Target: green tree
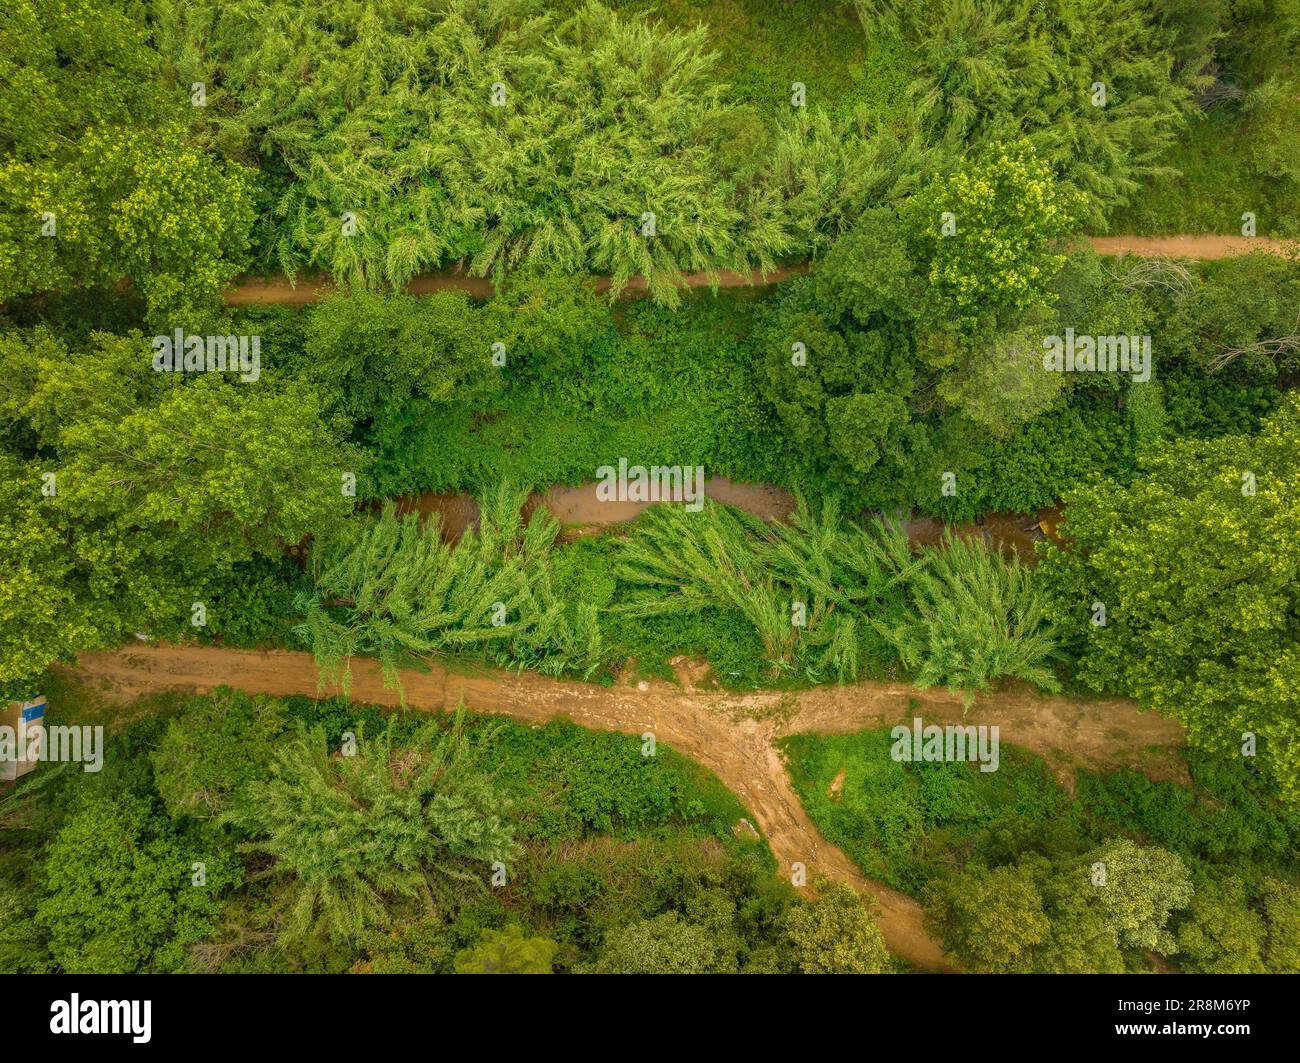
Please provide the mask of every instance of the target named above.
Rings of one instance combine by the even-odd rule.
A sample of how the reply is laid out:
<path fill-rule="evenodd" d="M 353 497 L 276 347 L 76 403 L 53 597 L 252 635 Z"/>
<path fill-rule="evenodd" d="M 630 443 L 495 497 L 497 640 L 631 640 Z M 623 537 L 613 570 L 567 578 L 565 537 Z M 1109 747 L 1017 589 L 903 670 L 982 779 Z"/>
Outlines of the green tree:
<path fill-rule="evenodd" d="M 1109 840 L 1092 855 L 1093 881 L 1101 904 L 1122 946 L 1144 949 L 1163 954 L 1175 952 L 1176 944 L 1166 924 L 1172 911 L 1187 907 L 1193 896 L 1191 877 L 1181 859 L 1174 853 L 1152 846 L 1143 847 L 1126 838 Z"/>
<path fill-rule="evenodd" d="M 22 161 L 52 157 L 89 127 L 98 124 L 124 124 L 158 117 L 161 102 L 155 78 L 158 57 L 150 50 L 143 24 L 122 5 L 101 0 L 11 0 L 6 6 L 7 31 L 0 43 L 0 151 Z"/>
<path fill-rule="evenodd" d="M 670 911 L 649 919 L 640 920 L 609 931 L 597 961 L 588 969 L 591 974 L 670 974 L 735 973 L 735 956 L 722 947 L 712 929 L 685 921 L 677 912 Z"/>
<path fill-rule="evenodd" d="M 287 0 L 173 2 L 161 4 L 159 39 L 182 84 L 205 78 L 223 87 L 200 116 L 206 136 L 232 154 L 291 175 L 277 204 L 276 252 L 287 267 L 316 266 L 356 285 L 401 285 L 423 269 L 463 260 L 476 275 L 542 271 L 610 273 L 617 292 L 636 274 L 644 275 L 654 298 L 674 303 L 683 271 L 772 265 L 791 246 L 778 197 L 758 189 L 740 195 L 724 170 L 721 145 L 736 109 L 710 77 L 714 57 L 704 49 L 705 30 L 671 31 L 588 2 L 565 16 L 550 15 L 537 0 L 446 0 L 413 8 L 400 0 L 350 0 L 324 8 L 303 8 Z"/>
<path fill-rule="evenodd" d="M 353 973 L 400 974 L 443 974 L 452 972 L 454 958 L 457 951 L 452 931 L 444 921 L 441 913 L 425 914 L 414 917 L 404 917 L 372 935 L 365 945 L 366 958 L 350 968 Z"/>
<path fill-rule="evenodd" d="M 1040 158 L 1027 141 L 998 145 L 948 177 L 933 181 L 908 201 L 903 211 L 911 256 L 927 279 L 931 301 L 927 314 L 934 325 L 953 320 L 960 329 L 972 331 L 985 319 L 1009 324 L 1047 300 L 1048 285 L 1065 261 L 1054 242 L 1070 232 L 1078 211 L 1077 196 L 1056 182 L 1050 164 Z"/>
<path fill-rule="evenodd" d="M 57 966 L 49 952 L 46 934 L 34 918 L 35 900 L 30 889 L 25 889 L 0 879 L 0 974 L 53 973 L 57 971 Z"/>
<path fill-rule="evenodd" d="M 500 930 L 486 929 L 476 944 L 457 953 L 455 960 L 455 974 L 553 974 L 553 961 L 559 945 L 546 937 L 525 937 L 523 929 L 518 924 L 511 924 Z"/>
<path fill-rule="evenodd" d="M 916 57 L 917 75 L 910 87 L 922 129 L 957 154 L 1021 135 L 1085 197 L 1089 222 L 1101 226 L 1109 210 L 1137 190 L 1142 179 L 1165 171 L 1163 152 L 1173 141 L 1192 100 L 1188 89 L 1203 84 L 1195 56 L 1206 54 L 1206 35 L 1187 25 L 1161 26 L 1154 5 L 1135 5 L 1126 0 L 1063 0 L 1046 6 L 1015 0 L 950 0 L 923 4 L 858 0 L 868 27 L 881 6 L 901 27 Z M 1180 3 L 1169 15 L 1176 21 L 1187 6 Z"/>
<path fill-rule="evenodd" d="M 846 884 L 820 884 L 817 899 L 793 906 L 786 917 L 787 932 L 791 940 L 797 965 L 802 974 L 875 974 L 890 971 L 890 957 L 879 928 L 855 891 Z"/>
<path fill-rule="evenodd" d="M 944 947 L 972 971 L 979 973 L 1023 972 L 1033 970 L 1034 950 L 1048 940 L 1052 927 L 1043 907 L 1043 898 L 1033 877 L 1027 870 L 1009 866 L 991 869 L 976 865 L 929 888 L 927 894 L 927 917 L 941 935 Z"/>
<path fill-rule="evenodd" d="M 252 849 L 270 856 L 278 873 L 289 878 L 292 900 L 281 932 L 286 941 L 303 940 L 318 927 L 336 941 L 356 941 L 390 922 L 389 905 L 399 899 L 419 902 L 432 911 L 435 893 L 486 882 L 492 862 L 511 860 L 516 852 L 513 829 L 504 819 L 508 806 L 477 763 L 479 746 L 467 737 L 460 715 L 445 734 L 431 721 L 400 746 L 394 742 L 392 725 L 377 737 L 361 740 L 353 756 L 330 750 L 323 729 L 301 730 L 278 750 L 269 779 L 253 781 L 244 792 L 248 796 L 222 818 L 253 836 Z"/>
<path fill-rule="evenodd" d="M 1053 691 L 1060 685 L 1050 665 L 1057 653 L 1056 636 L 1046 616 L 1047 596 L 1035 582 L 1034 573 L 1014 556 L 1008 558 L 982 543 L 946 535 L 942 549 L 927 551 L 928 565 L 913 574 L 907 585 L 912 608 L 894 623 L 874 622 L 897 650 L 904 665 L 914 672 L 914 682 L 923 688 L 943 684 L 969 698 L 1002 677 L 1018 678 Z"/>
<path fill-rule="evenodd" d="M 1019 426 L 1045 412 L 1057 403 L 1065 386 L 1065 374 L 1044 370 L 1041 341 L 1044 333 L 1041 315 L 1034 315 L 1026 323 L 1002 332 L 994 331 L 966 341 L 959 363 L 940 377 L 936 389 L 938 396 L 995 439 L 1005 439 Z"/>
<path fill-rule="evenodd" d="M 1266 970 L 1262 957 L 1265 934 L 1265 921 L 1252 907 L 1249 887 L 1240 876 L 1217 871 L 1213 874 L 1199 875 L 1196 880 L 1195 890 L 1183 921 L 1176 929 L 1177 946 L 1183 969 L 1205 973 L 1262 973 Z"/>
<path fill-rule="evenodd" d="M 0 551 L 6 559 L 7 575 L 0 583 L 0 683 L 14 696 L 21 695 L 20 685 L 29 684 L 28 692 L 36 692 L 38 678 L 52 661 L 72 658 L 78 650 L 97 646 L 112 638 L 115 628 L 102 602 L 91 602 L 90 572 L 76 562 L 64 532 L 51 525 L 51 508 L 42 504 L 42 469 L 38 465 L 21 463 L 0 452 Z"/>
<path fill-rule="evenodd" d="M 0 334 L 0 430 L 23 459 L 1 458 L 5 473 L 0 489 L 12 503 L 0 523 L 24 567 L 0 595 L 8 612 L 47 605 L 28 625 L 5 626 L 3 671 L 10 677 L 36 676 L 54 659 L 112 642 L 133 629 L 167 633 L 187 629 L 199 592 L 232 566 L 255 557 L 279 558 L 286 547 L 342 521 L 354 504 L 342 489 L 345 472 L 362 469 L 362 455 L 338 442 L 338 429 L 323 420 L 313 392 L 298 382 L 228 381 L 215 372 L 193 381 L 151 371 L 151 354 L 142 336 L 93 334 L 88 341 L 67 344 L 45 329 Z"/>
<path fill-rule="evenodd" d="M 1265 880 L 1263 888 L 1263 900 L 1267 929 L 1267 938 L 1265 948 L 1265 962 L 1268 970 L 1277 973 L 1300 974 L 1300 888 L 1290 882 L 1270 878 Z"/>
<path fill-rule="evenodd" d="M 222 852 L 208 850 L 173 833 L 165 818 L 156 814 L 146 800 L 136 796 L 92 798 L 69 818 L 51 843 L 45 863 L 46 895 L 37 905 L 36 920 L 49 935 L 51 953 L 64 971 L 71 973 L 179 972 L 184 966 L 186 949 L 211 931 L 219 913 L 221 892 L 239 882 L 238 864 Z M 202 864 L 203 885 L 196 884 L 195 863 Z"/>
<path fill-rule="evenodd" d="M 806 283 L 787 285 L 766 318 L 762 341 L 766 354 L 768 395 L 794 445 L 817 471 L 857 489 L 872 505 L 913 503 L 920 471 L 958 468 L 969 459 L 971 436 L 1000 438 L 1054 406 L 1064 387 L 1064 376 L 1043 370 L 1040 340 L 1053 297 L 1051 284 L 1064 260 L 1054 245 L 1072 225 L 1078 197 L 1059 183 L 1026 141 L 991 147 L 956 173 L 936 178 L 896 209 L 883 206 L 866 210 L 854 228 L 840 237 Z M 960 413 L 964 419 L 935 419 L 943 413 Z"/>
<path fill-rule="evenodd" d="M 476 381 L 480 387 L 491 371 L 492 343 L 504 338 L 493 333 L 488 315 L 475 307 L 463 293 L 441 292 L 423 297 L 362 291 L 331 296 L 312 309 L 306 324 L 304 350 L 306 375 L 314 381 L 327 403 L 344 411 L 354 420 L 369 421 L 385 409 L 398 409 L 414 396 L 438 402 L 467 398 L 468 386 Z"/>
<path fill-rule="evenodd" d="M 198 568 L 226 566 L 253 556 L 275 556 L 310 532 L 321 532 L 350 512 L 353 501 L 342 491 L 343 473 L 359 467 L 351 450 L 330 445 L 312 392 L 294 380 L 275 390 L 230 383 L 205 375 L 203 379 L 167 390 L 154 405 L 134 411 L 114 424 L 95 417 L 63 426 L 60 436 L 60 504 L 81 519 L 104 519 L 145 528 L 165 529 L 171 545 L 183 543 L 186 564 Z"/>
<path fill-rule="evenodd" d="M 252 696 L 227 688 L 220 688 L 212 693 L 188 699 L 180 715 L 172 719 L 151 758 L 156 788 L 172 816 L 187 815 L 207 820 L 227 812 L 244 786 L 265 776 L 287 727 L 283 702 L 261 696 Z"/>
<path fill-rule="evenodd" d="M 838 319 L 847 314 L 864 325 L 889 321 L 910 321 L 922 311 L 925 297 L 925 277 L 913 259 L 906 228 L 896 209 L 882 206 L 865 210 L 857 219 L 853 227 L 837 239 L 812 274 L 812 286 L 818 307 Z"/>
<path fill-rule="evenodd" d="M 86 160 L 84 194 L 91 216 L 107 222 L 105 259 L 97 278 L 106 284 L 122 276 L 133 278 L 144 294 L 151 319 L 159 329 L 184 324 L 194 331 L 216 317 L 210 311 L 244 264 L 253 222 L 251 171 L 220 162 L 187 140 L 177 125 L 155 130 L 91 130 L 79 146 Z"/>
<path fill-rule="evenodd" d="M 1071 861 L 1064 867 L 1047 868 L 1044 861 L 1039 879 L 1045 910 L 1051 924 L 1050 935 L 1036 951 L 1034 965 L 1035 971 L 1051 973 L 1124 973 L 1126 967 L 1116 932 L 1091 883 L 1088 870 Z M 1037 857 L 1021 857 L 1021 864 L 1037 864 Z"/>
<path fill-rule="evenodd" d="M 253 220 L 251 171 L 209 155 L 186 136 L 180 122 L 190 107 L 189 90 L 162 79 L 160 55 L 150 46 L 146 22 L 120 4 L 101 0 L 16 0 L 5 9 L 9 28 L 0 46 L 0 297 L 85 285 L 111 286 L 128 277 L 142 290 L 152 314 L 161 322 L 176 314 L 206 314 L 243 263 Z"/>
<path fill-rule="evenodd" d="M 762 319 L 760 338 L 766 366 L 765 391 L 794 450 L 836 482 L 852 485 L 895 482 L 904 475 L 913 453 L 921 444 L 924 430 L 913 417 L 911 402 L 921 383 L 908 324 L 873 311 L 884 306 L 892 313 L 898 305 L 893 296 L 871 293 L 868 281 L 840 280 L 820 272 L 812 278 L 786 284 Z"/>
<path fill-rule="evenodd" d="M 1237 757 L 1258 747 L 1258 763 L 1292 801 L 1300 795 L 1300 554 L 1293 530 L 1300 525 L 1300 399 L 1290 396 L 1254 435 L 1176 441 L 1149 459 L 1138 478 L 1128 485 L 1104 481 L 1067 495 L 1064 533 L 1073 542 L 1068 549 L 1049 546 L 1039 571 L 1052 593 L 1052 618 L 1078 655 L 1078 677 L 1091 689 L 1129 695 L 1185 724 L 1192 742 Z"/>

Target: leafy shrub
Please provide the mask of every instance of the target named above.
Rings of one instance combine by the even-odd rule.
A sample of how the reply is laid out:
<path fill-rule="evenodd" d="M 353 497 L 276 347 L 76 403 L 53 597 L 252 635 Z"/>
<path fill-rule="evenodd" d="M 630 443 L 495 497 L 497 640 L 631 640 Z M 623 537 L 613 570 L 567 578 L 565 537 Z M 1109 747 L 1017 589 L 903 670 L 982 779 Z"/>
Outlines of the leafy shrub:
<path fill-rule="evenodd" d="M 189 700 L 181 714 L 172 720 L 152 756 L 155 786 L 172 816 L 188 815 L 200 819 L 211 819 L 227 812 L 245 785 L 264 777 L 287 728 L 283 705 L 275 700 L 224 688 Z"/>
<path fill-rule="evenodd" d="M 186 948 L 210 932 L 220 909 L 219 894 L 239 881 L 239 868 L 227 854 L 214 854 L 174 833 L 165 819 L 154 812 L 146 799 L 132 795 L 117 800 L 94 797 L 70 818 L 52 841 L 44 867 L 48 893 L 37 905 L 36 919 L 49 935 L 51 953 L 64 971 L 76 973 L 176 972 L 182 969 Z M 203 864 L 205 885 L 193 885 L 195 861 Z"/>
<path fill-rule="evenodd" d="M 260 557 L 234 564 L 229 571 L 212 573 L 199 597 L 207 606 L 207 625 L 197 633 L 230 646 L 255 648 L 267 645 L 286 646 L 293 642 L 292 629 L 301 620 L 294 603 L 297 595 L 305 590 L 305 576 L 299 563 L 295 559 Z"/>
<path fill-rule="evenodd" d="M 314 591 L 298 599 L 306 618 L 297 631 L 310 646 L 325 679 L 340 682 L 346 694 L 352 656 L 364 653 L 379 657 L 387 683 L 401 687 L 396 672 L 403 659 L 449 649 L 494 651 L 496 661 L 532 665 L 556 673 L 568 668 L 591 671 L 600 659 L 599 631 L 591 604 L 578 605 L 571 615 L 549 586 L 550 552 L 559 526 L 546 510 L 538 510 L 524 528 L 520 514 L 526 493 L 505 485 L 482 499 L 479 528 L 467 530 L 455 546 L 443 541 L 437 519 L 422 526 L 417 512 L 398 519 L 390 502 L 377 518 L 358 520 L 337 540 L 317 548 L 313 555 Z"/>
<path fill-rule="evenodd" d="M 797 664 L 810 676 L 832 674 L 841 681 L 856 677 L 864 654 L 877 649 L 866 617 L 896 608 L 900 586 L 914 567 L 903 536 L 882 526 L 865 530 L 842 521 L 835 503 L 829 501 L 817 515 L 802 499 L 789 524 L 770 525 L 731 508 L 708 502 L 698 515 L 676 507 L 650 508 L 618 552 L 617 574 L 630 589 L 616 608 L 636 618 L 716 608 L 744 615 L 763 643 L 763 654 L 775 673 Z"/>
<path fill-rule="evenodd" d="M 1041 760 L 1004 743 L 997 772 L 984 773 L 965 763 L 905 762 L 892 759 L 890 730 L 843 735 L 795 734 L 782 741 L 792 781 L 801 803 L 824 836 L 845 850 L 865 874 L 916 894 L 931 880 L 950 875 L 953 862 L 969 852 L 994 862 L 1016 856 L 1024 847 L 1053 837 L 1053 823 L 1062 824 L 1069 800 Z M 1054 839 L 1063 849 L 1078 848 L 1073 835 Z"/>
<path fill-rule="evenodd" d="M 333 295 L 314 306 L 307 318 L 304 338 L 305 372 L 329 403 L 353 419 L 366 422 L 417 397 L 436 402 L 472 396 L 475 385 L 481 388 L 490 371 L 491 343 L 497 338 L 490 330 L 487 316 L 476 309 L 462 292 L 439 292 L 426 296 L 360 291 Z"/>
<path fill-rule="evenodd" d="M 793 906 L 787 917 L 787 925 L 799 971 L 810 974 L 870 974 L 886 972 L 890 967 L 890 957 L 879 929 L 854 890 L 843 884 L 826 883 L 813 902 Z"/>
<path fill-rule="evenodd" d="M 1032 574 L 1014 555 L 1008 559 L 981 543 L 946 535 L 942 549 L 928 551 L 928 566 L 912 575 L 907 585 L 912 607 L 908 617 L 892 626 L 877 623 L 878 628 L 894 644 L 904 665 L 914 673 L 914 682 L 922 688 L 943 684 L 954 690 L 961 690 L 969 701 L 973 692 L 987 690 L 994 679 L 1014 677 L 1053 691 L 1060 687 L 1050 665 L 1058 646 L 1047 616 L 1047 598 Z"/>

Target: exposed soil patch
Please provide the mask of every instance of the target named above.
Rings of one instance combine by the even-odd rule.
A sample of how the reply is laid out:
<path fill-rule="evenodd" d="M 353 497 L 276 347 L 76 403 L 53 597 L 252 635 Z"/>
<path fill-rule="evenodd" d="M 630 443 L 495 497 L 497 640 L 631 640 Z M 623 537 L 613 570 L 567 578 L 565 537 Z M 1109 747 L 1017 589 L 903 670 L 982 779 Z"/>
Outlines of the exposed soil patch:
<path fill-rule="evenodd" d="M 846 769 L 842 767 L 832 781 L 828 789 L 828 796 L 833 800 L 840 800 L 846 775 Z"/>
<path fill-rule="evenodd" d="M 1175 235 L 1151 237 L 1130 236 L 1096 237 L 1088 238 L 1092 246 L 1100 255 L 1113 256 L 1131 254 L 1141 257 L 1160 257 L 1214 260 L 1260 251 L 1276 254 L 1300 254 L 1300 243 L 1260 237 L 1246 237 L 1238 235 Z"/>

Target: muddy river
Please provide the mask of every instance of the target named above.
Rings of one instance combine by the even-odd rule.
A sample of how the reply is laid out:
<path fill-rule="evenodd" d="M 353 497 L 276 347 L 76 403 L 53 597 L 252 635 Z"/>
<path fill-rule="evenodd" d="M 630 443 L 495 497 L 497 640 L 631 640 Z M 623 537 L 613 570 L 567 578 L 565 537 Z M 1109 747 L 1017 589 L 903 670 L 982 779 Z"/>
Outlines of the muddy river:
<path fill-rule="evenodd" d="M 1032 560 L 1035 543 L 1055 536 L 1060 519 L 1059 507 L 1048 507 L 1034 514 L 989 514 L 970 522 L 949 525 L 934 517 L 905 517 L 899 522 L 913 544 L 938 545 L 946 528 L 961 537 L 981 539 Z M 607 526 L 631 520 L 650 505 L 661 503 L 601 500 L 598 495 L 595 481 L 575 486 L 558 485 L 530 496 L 524 507 L 525 517 L 544 505 L 563 526 L 566 540 L 598 531 Z M 794 498 L 787 490 L 768 484 L 740 483 L 716 476 L 705 481 L 705 496 L 769 520 L 784 520 L 795 508 Z M 438 513 L 444 535 L 451 540 L 458 539 L 468 527 L 476 526 L 480 511 L 470 494 L 461 492 L 427 492 L 397 499 L 397 509 L 402 513 L 417 511 L 426 517 Z"/>

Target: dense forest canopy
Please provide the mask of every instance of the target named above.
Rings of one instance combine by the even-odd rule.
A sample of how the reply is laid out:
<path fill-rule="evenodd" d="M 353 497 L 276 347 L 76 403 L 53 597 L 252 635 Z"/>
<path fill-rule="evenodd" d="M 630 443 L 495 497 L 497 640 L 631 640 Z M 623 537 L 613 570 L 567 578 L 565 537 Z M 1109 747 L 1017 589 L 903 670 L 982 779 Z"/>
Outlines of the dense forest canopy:
<path fill-rule="evenodd" d="M 1177 722 L 1189 745 L 1180 770 L 1064 770 L 1016 749 L 997 772 L 887 760 L 884 733 L 786 735 L 781 746 L 808 816 L 860 869 L 921 904 L 936 944 L 968 971 L 1297 971 L 1300 777 L 1300 404 L 1300 211 L 1300 0 L 707 0 L 4 0 L 0 32 L 0 689 L 6 703 L 44 693 L 59 720 L 114 716 L 67 668 L 81 653 L 143 643 L 309 650 L 325 688 L 377 660 L 391 689 L 430 660 L 612 685 L 694 677 L 705 690 L 797 690 L 877 679 L 993 706 L 1003 696 L 1121 699 Z M 0 795 L 0 970 L 82 971 L 873 972 L 897 969 L 866 904 L 842 883 L 799 895 L 735 796 L 682 756 L 644 756 L 631 736 L 385 713 L 344 702 L 221 692 L 145 699 L 111 735 L 102 777 L 49 765 Z M 615 530 L 565 528 L 530 492 L 589 482 L 621 462 L 781 488 L 791 510 L 772 522 L 708 497 L 697 507 L 659 505 Z M 1177 234 L 1255 252 L 1210 260 L 1098 255 L 1088 236 Z M 403 290 L 428 273 L 478 277 L 487 295 Z M 231 285 L 269 274 L 268 303 L 227 301 Z M 1016 557 L 987 527 L 996 516 L 1038 544 Z M 436 515 L 445 495 L 478 508 L 465 530 Z M 198 850 L 212 852 L 202 892 L 181 887 Z M 724 276 L 778 271 L 781 283 L 721 288 Z M 929 521 L 967 524 L 962 535 L 908 536 Z M 1081 889 L 1098 862 L 1114 872 L 1104 889 Z M 328 281 L 319 301 L 292 285 Z"/>

